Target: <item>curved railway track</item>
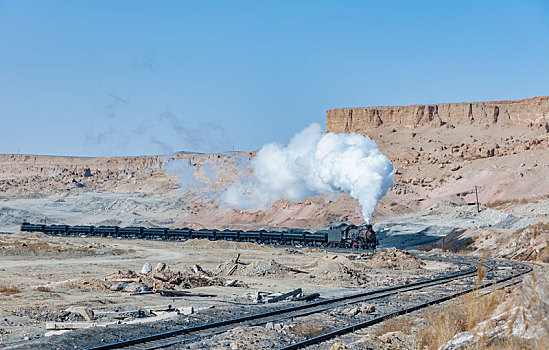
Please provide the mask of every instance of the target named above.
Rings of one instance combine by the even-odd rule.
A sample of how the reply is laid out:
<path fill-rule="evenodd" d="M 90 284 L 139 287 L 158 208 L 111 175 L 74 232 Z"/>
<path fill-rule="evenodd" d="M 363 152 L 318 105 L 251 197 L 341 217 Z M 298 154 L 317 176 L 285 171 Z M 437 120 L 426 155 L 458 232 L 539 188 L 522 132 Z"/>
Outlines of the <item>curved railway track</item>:
<path fill-rule="evenodd" d="M 254 326 L 325 312 L 330 309 L 368 301 L 379 300 L 393 297 L 398 294 L 427 289 L 437 288 L 459 280 L 476 279 L 478 269 L 473 267 L 461 272 L 448 274 L 437 278 L 365 292 L 309 303 L 282 308 L 235 318 L 188 327 L 166 332 L 93 347 L 87 350 L 128 349 L 156 349 L 173 347 L 194 342 L 228 331 L 237 326 Z M 464 289 L 456 293 L 451 293 L 416 304 L 400 308 L 355 324 L 346 325 L 330 332 L 283 347 L 282 349 L 297 349 L 326 341 L 334 337 L 349 333 L 381 322 L 387 318 L 415 311 L 434 304 L 440 303 L 470 292 L 476 288 L 481 289 L 511 280 L 531 271 L 527 264 L 517 263 L 512 264 L 511 274 L 503 276 L 498 271 L 498 266 L 493 262 L 485 263 L 487 276 L 491 274 L 490 280 L 480 285 Z"/>
<path fill-rule="evenodd" d="M 509 281 L 531 271 L 531 269 L 526 271 L 504 278 L 495 282 L 487 282 L 475 287 L 468 288 L 459 292 L 444 296 L 445 297 L 435 298 L 426 302 L 384 314 L 360 323 L 352 324 L 318 336 L 310 338 L 278 349 L 281 350 L 294 350 L 304 348 L 313 345 L 321 343 L 346 334 L 356 332 L 356 331 L 382 322 L 387 319 L 409 313 L 437 304 L 450 300 L 471 292 L 474 290 L 478 290 L 490 287 L 501 288 L 511 285 Z"/>

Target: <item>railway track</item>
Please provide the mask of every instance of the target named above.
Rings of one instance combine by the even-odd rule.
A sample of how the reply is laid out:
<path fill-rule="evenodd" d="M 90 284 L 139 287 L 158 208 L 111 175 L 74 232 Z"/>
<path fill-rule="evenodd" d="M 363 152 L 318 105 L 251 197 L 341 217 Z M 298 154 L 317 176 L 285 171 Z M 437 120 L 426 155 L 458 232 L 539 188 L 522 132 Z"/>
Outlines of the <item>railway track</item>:
<path fill-rule="evenodd" d="M 236 326 L 256 326 L 265 324 L 269 322 L 278 322 L 282 320 L 293 319 L 309 315 L 326 312 L 331 309 L 343 307 L 362 302 L 388 299 L 398 294 L 436 288 L 443 288 L 450 283 L 471 279 L 468 283 L 472 286 L 477 275 L 477 268 L 472 267 L 467 270 L 442 276 L 437 278 L 365 292 L 304 304 L 292 306 L 225 320 L 178 329 L 171 331 L 89 348 L 88 350 L 126 349 L 156 349 L 180 346 L 198 341 L 230 330 Z M 486 288 L 497 283 L 503 283 L 530 271 L 529 267 L 524 264 L 514 263 L 515 271 L 502 277 L 495 263 L 486 264 L 486 275 L 492 274 L 491 280 L 481 285 L 464 289 L 456 293 L 451 293 L 416 304 L 407 306 L 364 321 L 356 324 L 350 324 L 314 338 L 306 339 L 300 342 L 289 345 L 282 349 L 297 349 L 319 343 L 381 322 L 387 318 L 421 309 L 430 305 L 443 302 L 467 293 L 476 288 Z"/>
<path fill-rule="evenodd" d="M 511 285 L 511 280 L 531 271 L 531 268 L 530 270 L 507 277 L 496 282 L 488 282 L 484 283 L 479 286 L 472 287 L 455 293 L 438 298 L 435 298 L 423 303 L 412 306 L 387 313 L 359 323 L 349 325 L 321 335 L 311 338 L 280 348 L 278 350 L 294 350 L 304 348 L 313 345 L 321 343 L 346 334 L 355 332 L 359 330 L 382 322 L 387 319 L 409 313 L 437 304 L 453 299 L 476 290 L 484 289 L 490 287 L 495 289 L 502 288 Z"/>

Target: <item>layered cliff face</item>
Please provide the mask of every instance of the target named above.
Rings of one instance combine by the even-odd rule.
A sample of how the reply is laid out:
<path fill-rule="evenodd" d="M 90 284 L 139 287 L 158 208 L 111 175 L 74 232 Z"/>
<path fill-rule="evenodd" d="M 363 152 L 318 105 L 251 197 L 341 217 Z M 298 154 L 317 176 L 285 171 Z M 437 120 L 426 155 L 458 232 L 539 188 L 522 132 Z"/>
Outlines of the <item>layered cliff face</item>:
<path fill-rule="evenodd" d="M 340 108 L 328 110 L 326 114 L 326 124 L 328 132 L 343 133 L 354 132 L 362 134 L 384 124 L 393 124 L 411 126 L 418 126 L 467 125 L 473 124 L 482 125 L 531 125 L 546 128 L 549 133 L 549 96 L 510 101 L 499 101 L 464 103 L 447 103 L 427 105 L 416 105 L 389 107 L 372 107 Z"/>

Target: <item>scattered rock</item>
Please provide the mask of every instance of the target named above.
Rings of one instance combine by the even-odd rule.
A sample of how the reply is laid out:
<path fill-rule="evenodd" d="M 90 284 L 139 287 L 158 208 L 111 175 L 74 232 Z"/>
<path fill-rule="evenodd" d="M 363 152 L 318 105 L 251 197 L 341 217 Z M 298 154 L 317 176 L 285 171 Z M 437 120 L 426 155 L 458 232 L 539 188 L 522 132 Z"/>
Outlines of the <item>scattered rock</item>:
<path fill-rule="evenodd" d="M 152 267 L 150 263 L 148 262 L 146 262 L 143 266 L 140 273 L 143 274 L 147 274 L 152 271 Z"/>
<path fill-rule="evenodd" d="M 235 285 L 238 281 L 239 280 L 227 280 L 225 285 L 229 287 L 231 287 Z"/>
<path fill-rule="evenodd" d="M 94 313 L 92 309 L 88 307 L 76 306 L 72 306 L 74 307 L 69 307 L 66 311 L 79 314 L 87 321 L 91 321 L 94 320 Z"/>
<path fill-rule="evenodd" d="M 355 316 L 362 313 L 371 313 L 375 311 L 375 306 L 371 304 L 363 303 L 359 306 L 356 306 L 348 308 L 343 310 L 342 313 L 351 316 Z"/>
<path fill-rule="evenodd" d="M 376 312 L 375 311 L 375 305 L 366 303 L 362 303 L 361 306 L 361 312 L 368 313 Z"/>
<path fill-rule="evenodd" d="M 127 283 L 123 289 L 124 291 L 128 292 L 137 293 L 147 291 L 151 290 L 150 289 L 148 286 L 142 283 L 137 282 L 133 282 L 131 283 Z"/>
<path fill-rule="evenodd" d="M 332 345 L 329 350 L 346 350 L 347 348 L 344 343 L 340 342 L 337 342 Z"/>
<path fill-rule="evenodd" d="M 347 310 L 349 311 L 345 312 L 351 316 L 354 316 L 360 313 L 360 309 L 358 307 L 354 307 Z"/>
<path fill-rule="evenodd" d="M 154 271 L 156 272 L 160 272 L 165 270 L 167 266 L 164 262 L 160 262 L 155 266 Z M 142 268 L 142 272 L 143 274 L 143 270 Z M 149 272 L 145 272 L 145 274 L 147 273 Z M 144 267 L 145 269 L 145 266 Z"/>
<path fill-rule="evenodd" d="M 407 335 L 401 332 L 389 332 L 379 337 L 374 334 L 368 334 L 358 341 L 352 344 L 352 348 L 365 349 L 387 350 L 400 349 L 412 349 L 416 348 L 414 341 L 413 336 Z"/>
<path fill-rule="evenodd" d="M 114 291 L 120 291 L 124 290 L 128 283 L 124 282 L 114 282 L 109 288 L 109 290 Z"/>
<path fill-rule="evenodd" d="M 167 265 L 160 265 L 159 270 L 153 270 L 148 262 L 141 271 L 150 271 L 145 274 L 138 274 L 130 270 L 126 274 L 119 272 L 108 276 L 104 279 L 109 282 L 115 282 L 110 285 L 109 289 L 113 291 L 145 292 L 152 290 L 174 290 L 179 287 L 185 289 L 214 285 L 221 286 L 225 285 L 224 279 L 215 276 L 210 272 L 204 270 L 197 265 L 193 269 L 186 271 L 171 271 Z"/>

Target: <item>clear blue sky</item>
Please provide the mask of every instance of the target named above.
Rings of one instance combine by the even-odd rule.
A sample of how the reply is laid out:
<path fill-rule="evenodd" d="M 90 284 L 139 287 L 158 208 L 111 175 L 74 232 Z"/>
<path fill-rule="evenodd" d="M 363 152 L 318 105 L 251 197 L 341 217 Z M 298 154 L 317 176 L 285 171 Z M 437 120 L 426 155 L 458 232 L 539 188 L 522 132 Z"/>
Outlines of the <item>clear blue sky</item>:
<path fill-rule="evenodd" d="M 0 0 L 0 153 L 22 153 L 72 155 L 118 155 L 163 154 L 178 150 L 197 151 L 253 150 L 270 141 L 287 142 L 292 135 L 312 122 L 325 123 L 325 110 L 337 107 L 514 99 L 549 94 L 549 1 L 408 1 L 213 1 L 12 1 Z"/>

